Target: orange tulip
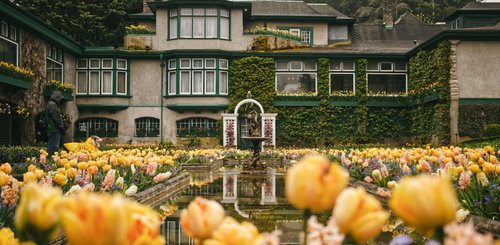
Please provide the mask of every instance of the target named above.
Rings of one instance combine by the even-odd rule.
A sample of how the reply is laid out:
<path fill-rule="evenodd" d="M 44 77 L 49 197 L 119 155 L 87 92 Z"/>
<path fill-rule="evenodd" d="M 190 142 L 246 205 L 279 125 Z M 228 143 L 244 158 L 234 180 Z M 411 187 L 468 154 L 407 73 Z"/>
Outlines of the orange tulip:
<path fill-rule="evenodd" d="M 180 219 L 180 222 L 183 229 L 188 235 L 196 239 L 203 240 L 211 237 L 213 231 L 223 222 L 225 214 L 224 215 L 224 210 L 220 204 L 215 201 L 212 201 L 198 197 L 196 197 L 194 201 L 191 202 L 187 208 L 182 211 Z"/>

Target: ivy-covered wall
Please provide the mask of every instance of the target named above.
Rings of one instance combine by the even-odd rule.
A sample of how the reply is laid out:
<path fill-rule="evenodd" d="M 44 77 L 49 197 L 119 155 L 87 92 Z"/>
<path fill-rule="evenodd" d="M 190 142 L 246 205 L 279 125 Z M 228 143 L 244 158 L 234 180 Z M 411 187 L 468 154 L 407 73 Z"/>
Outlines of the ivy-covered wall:
<path fill-rule="evenodd" d="M 350 143 L 380 142 L 389 138 L 394 139 L 410 137 L 414 137 L 418 143 L 429 143 L 433 140 L 437 143 L 444 144 L 449 142 L 449 81 L 450 63 L 449 58 L 450 46 L 448 42 L 442 42 L 436 49 L 429 51 L 422 51 L 410 60 L 409 69 L 409 97 L 371 97 L 367 95 L 366 59 L 357 59 L 355 63 L 356 67 L 356 87 L 355 96 L 329 96 L 329 58 L 321 58 L 317 60 L 318 88 L 317 96 L 292 97 L 288 98 L 276 97 L 275 86 L 275 70 L 273 58 L 247 57 L 233 61 L 230 68 L 230 102 L 229 111 L 232 111 L 238 102 L 247 97 L 247 91 L 252 91 L 252 97 L 262 103 L 266 112 L 278 112 L 276 135 L 278 146 L 302 146 L 311 147 Z M 315 101 L 319 106 L 296 106 L 276 107 L 272 105 L 275 100 L 292 100 L 306 102 Z M 378 106 L 371 103 L 380 101 L 399 102 L 404 106 Z M 334 106 L 331 102 L 350 101 L 357 105 Z"/>
<path fill-rule="evenodd" d="M 427 143 L 432 142 L 436 144 L 447 144 L 450 140 L 450 70 L 451 66 L 450 57 L 450 45 L 449 41 L 442 41 L 435 49 L 421 51 L 411 58 L 409 64 L 409 94 L 416 104 L 411 111 L 411 133 L 415 138 L 418 143 Z M 438 97 L 430 103 L 426 103 L 426 99 L 430 96 Z"/>
<path fill-rule="evenodd" d="M 466 105 L 459 105 L 459 119 L 458 123 L 460 136 L 465 136 L 475 138 L 483 137 L 484 132 L 487 125 L 492 124 L 500 124 L 500 105 L 496 104 L 470 104 Z"/>

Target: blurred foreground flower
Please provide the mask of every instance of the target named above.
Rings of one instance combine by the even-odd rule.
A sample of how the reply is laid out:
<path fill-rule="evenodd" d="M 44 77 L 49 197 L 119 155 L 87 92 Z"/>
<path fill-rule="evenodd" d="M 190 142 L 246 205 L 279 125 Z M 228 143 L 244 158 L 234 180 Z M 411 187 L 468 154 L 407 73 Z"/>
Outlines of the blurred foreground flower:
<path fill-rule="evenodd" d="M 257 229 L 253 224 L 247 222 L 239 223 L 231 217 L 226 217 L 222 224 L 215 230 L 211 239 L 207 240 L 202 244 L 207 245 L 255 245 L 259 244 L 259 241 L 261 238 Z"/>
<path fill-rule="evenodd" d="M 345 234 L 350 234 L 360 245 L 371 239 L 379 235 L 382 230 L 382 226 L 387 222 L 389 215 L 383 208 L 379 201 L 374 197 L 366 193 L 363 188 L 348 188 L 341 193 L 338 198 L 333 212 L 333 216 L 341 232 Z"/>
<path fill-rule="evenodd" d="M 223 221 L 225 216 L 223 207 L 218 203 L 214 201 L 209 200 L 198 197 L 196 197 L 189 205 L 187 208 L 182 211 L 180 218 L 180 223 L 184 231 L 190 236 L 200 241 L 207 239 L 211 237 L 213 232 Z"/>
<path fill-rule="evenodd" d="M 61 203 L 61 198 L 62 194 L 60 189 L 55 188 L 43 187 L 33 183 L 30 183 L 25 186 L 21 194 L 21 199 L 16 211 L 15 220 L 15 224 L 21 238 L 43 244 L 55 238 L 57 235 L 59 220 L 59 207 Z"/>
<path fill-rule="evenodd" d="M 420 175 L 416 177 L 406 177 L 401 180 L 398 187 L 392 192 L 392 197 L 389 201 L 389 206 L 394 212 L 398 216 L 408 225 L 422 232 L 428 232 L 440 228 L 454 220 L 458 202 L 453 188 L 449 180 L 438 176 L 424 175 Z"/>
<path fill-rule="evenodd" d="M 320 155 L 309 155 L 300 160 L 299 163 L 291 167 L 288 171 L 286 177 L 286 196 L 288 201 L 297 208 L 306 210 L 319 211 L 324 211 L 330 209 L 334 206 L 336 198 L 347 185 L 349 178 L 348 172 L 336 164 L 330 164 L 329 160 L 326 156 Z"/>

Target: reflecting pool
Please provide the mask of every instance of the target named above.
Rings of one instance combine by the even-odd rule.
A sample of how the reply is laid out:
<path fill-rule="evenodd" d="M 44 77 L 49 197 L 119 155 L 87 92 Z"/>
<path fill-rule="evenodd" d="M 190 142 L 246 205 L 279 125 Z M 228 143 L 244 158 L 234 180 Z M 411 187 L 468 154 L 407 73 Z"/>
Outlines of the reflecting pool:
<path fill-rule="evenodd" d="M 226 214 L 240 221 L 248 221 L 252 223 L 262 232 L 269 232 L 275 230 L 281 230 L 281 244 L 299 244 L 303 221 L 303 212 L 288 204 L 285 195 L 285 171 L 273 169 L 264 174 L 245 173 L 235 169 L 222 169 L 218 171 L 191 171 L 191 185 L 172 199 L 162 203 L 163 207 L 174 206 L 178 209 L 167 217 L 161 229 L 168 244 L 194 244 L 194 241 L 184 234 L 179 224 L 181 210 L 185 208 L 197 196 L 217 201 L 224 207 Z M 393 233 L 384 233 L 373 244 L 389 244 Z M 331 215 L 331 211 L 318 214 L 315 214 L 320 222 L 325 224 Z"/>

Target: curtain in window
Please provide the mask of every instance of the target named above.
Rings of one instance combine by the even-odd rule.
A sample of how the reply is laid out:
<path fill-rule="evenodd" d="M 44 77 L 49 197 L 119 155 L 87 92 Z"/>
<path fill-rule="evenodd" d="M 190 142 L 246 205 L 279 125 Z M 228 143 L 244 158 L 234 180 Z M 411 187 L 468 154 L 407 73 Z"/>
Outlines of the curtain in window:
<path fill-rule="evenodd" d="M 102 89 L 102 93 L 109 94 L 113 93 L 112 92 L 112 72 L 110 71 L 103 71 L 103 76 Z"/>
<path fill-rule="evenodd" d="M 204 17 L 194 17 L 193 20 L 193 37 L 198 38 L 204 38 L 205 36 Z"/>
<path fill-rule="evenodd" d="M 209 38 L 216 38 L 217 36 L 217 17 L 206 17 L 206 37 Z"/>
<path fill-rule="evenodd" d="M 177 17 L 173 17 L 175 18 L 170 18 L 170 38 L 177 38 Z"/>
<path fill-rule="evenodd" d="M 215 93 L 215 72 L 213 71 L 206 71 L 206 93 Z"/>
<path fill-rule="evenodd" d="M 126 93 L 126 73 L 124 72 L 118 72 L 117 87 L 117 93 L 124 94 Z"/>
<path fill-rule="evenodd" d="M 228 92 L 228 73 L 226 72 L 220 72 L 219 81 L 219 89 L 221 94 L 227 94 Z"/>
<path fill-rule="evenodd" d="M 180 92 L 183 93 L 190 93 L 190 72 L 188 71 L 181 71 L 180 78 L 181 82 L 180 87 Z"/>
<path fill-rule="evenodd" d="M 193 93 L 199 93 L 199 94 L 203 93 L 203 76 L 202 71 L 193 71 Z"/>
<path fill-rule="evenodd" d="M 100 77 L 100 72 L 96 71 L 91 71 L 90 74 L 90 78 L 89 93 L 91 93 L 98 94 L 100 91 L 100 82 L 99 75 Z"/>
<path fill-rule="evenodd" d="M 220 37 L 224 39 L 229 39 L 229 18 L 220 17 L 220 24 L 221 28 Z"/>
<path fill-rule="evenodd" d="M 79 71 L 78 73 L 77 71 L 77 93 L 87 93 L 87 72 L 83 71 Z"/>
<path fill-rule="evenodd" d="M 191 38 L 192 36 L 192 17 L 181 17 L 181 31 L 180 36 L 183 38 Z"/>
<path fill-rule="evenodd" d="M 176 92 L 176 72 L 170 72 L 169 75 L 169 94 L 175 94 Z"/>

